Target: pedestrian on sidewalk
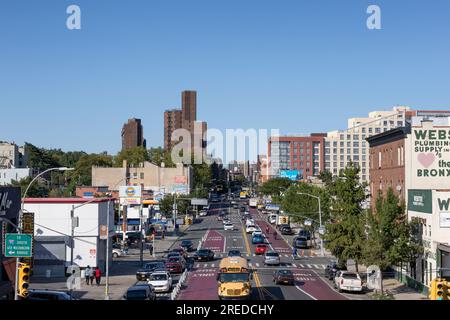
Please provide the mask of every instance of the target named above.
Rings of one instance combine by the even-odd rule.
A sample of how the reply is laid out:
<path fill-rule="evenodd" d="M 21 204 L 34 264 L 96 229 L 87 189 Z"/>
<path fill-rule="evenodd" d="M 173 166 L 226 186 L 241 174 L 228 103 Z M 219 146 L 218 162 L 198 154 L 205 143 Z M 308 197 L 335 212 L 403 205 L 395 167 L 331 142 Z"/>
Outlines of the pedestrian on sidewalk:
<path fill-rule="evenodd" d="M 95 277 L 97 286 L 99 286 L 101 281 L 101 270 L 97 267 L 96 266 L 95 273 Z"/>
<path fill-rule="evenodd" d="M 89 285 L 90 281 L 91 269 L 89 265 L 88 265 L 85 270 L 85 275 L 86 285 Z"/>
<path fill-rule="evenodd" d="M 93 283 L 95 276 L 95 269 L 92 267 L 90 267 L 89 277 L 89 281 L 91 286 L 93 285 Z"/>
<path fill-rule="evenodd" d="M 149 253 L 152 257 L 153 255 L 153 245 L 151 244 L 149 244 L 148 248 L 149 246 Z"/>

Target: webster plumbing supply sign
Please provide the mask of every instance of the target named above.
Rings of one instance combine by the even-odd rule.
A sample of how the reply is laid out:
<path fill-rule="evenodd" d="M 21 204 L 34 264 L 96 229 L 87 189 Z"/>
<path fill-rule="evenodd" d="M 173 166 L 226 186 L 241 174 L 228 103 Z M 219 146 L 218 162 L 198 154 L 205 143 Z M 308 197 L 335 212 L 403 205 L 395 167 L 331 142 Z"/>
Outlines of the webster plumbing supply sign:
<path fill-rule="evenodd" d="M 428 121 L 423 123 L 421 127 L 412 127 L 411 165 L 413 184 L 418 187 L 425 189 L 444 189 L 449 187 L 450 175 L 450 126 L 444 126 L 437 125 L 433 126 L 433 122 Z"/>

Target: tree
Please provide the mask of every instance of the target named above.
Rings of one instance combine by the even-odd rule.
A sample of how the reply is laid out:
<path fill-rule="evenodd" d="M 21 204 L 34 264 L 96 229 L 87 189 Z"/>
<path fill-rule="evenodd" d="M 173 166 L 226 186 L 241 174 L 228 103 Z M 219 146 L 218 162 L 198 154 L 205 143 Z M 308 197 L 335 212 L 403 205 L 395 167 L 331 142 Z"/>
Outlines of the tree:
<path fill-rule="evenodd" d="M 61 167 L 61 165 L 56 158 L 52 156 L 52 153 L 47 150 L 39 148 L 30 143 L 26 142 L 25 147 L 28 153 L 28 167 L 38 169 L 42 171 L 52 168 Z"/>
<path fill-rule="evenodd" d="M 395 194 L 391 188 L 389 188 L 385 197 L 380 193 L 376 200 L 374 212 L 368 215 L 367 220 L 368 230 L 367 235 L 368 237 L 364 249 L 364 262 L 368 265 L 378 265 L 382 271 L 393 265 L 406 261 L 410 262 L 411 254 L 415 257 L 419 247 L 413 240 L 412 235 L 412 227 L 408 221 L 405 211 L 405 206 Z M 383 287 L 380 291 L 383 292 Z"/>
<path fill-rule="evenodd" d="M 173 211 L 174 197 L 180 198 L 180 197 L 170 194 L 166 194 L 160 203 L 160 208 L 162 212 L 166 214 L 166 217 L 170 217 L 169 218 L 173 216 Z M 177 210 L 180 215 L 185 213 L 188 208 L 190 204 L 190 202 L 186 200 L 183 200 L 179 199 L 176 201 L 177 205 Z M 185 196 L 183 196 L 183 198 L 188 198 Z"/>
<path fill-rule="evenodd" d="M 192 165 L 193 173 L 193 188 L 194 190 L 203 189 L 207 189 L 207 186 L 209 186 L 211 182 L 212 177 L 212 173 L 211 166 L 205 163 L 201 163 L 203 164 L 194 164 Z"/>
<path fill-rule="evenodd" d="M 338 178 L 326 188 L 334 198 L 332 203 L 334 223 L 330 223 L 326 224 L 326 233 L 323 239 L 328 240 L 327 248 L 342 262 L 352 258 L 356 263 L 356 268 L 358 271 L 358 265 L 363 257 L 363 253 L 365 237 L 364 226 L 365 222 L 364 211 L 361 204 L 368 198 L 365 191 L 365 184 L 359 183 L 359 168 L 350 163 L 344 170 Z"/>
<path fill-rule="evenodd" d="M 285 192 L 294 182 L 288 178 L 284 178 L 276 177 L 277 178 L 273 178 L 262 184 L 259 190 L 263 195 L 280 196 L 282 192 Z"/>
<path fill-rule="evenodd" d="M 161 163 L 164 163 L 165 167 L 173 167 L 177 166 L 173 163 L 170 151 L 164 149 L 160 147 L 156 148 L 152 148 L 148 150 L 149 160 L 151 162 L 161 167 Z"/>
<path fill-rule="evenodd" d="M 303 222 L 307 219 L 313 219 L 317 225 L 319 218 L 319 208 L 317 199 L 306 195 L 300 195 L 297 193 L 303 193 L 312 195 L 320 198 L 321 204 L 322 217 L 323 221 L 327 221 L 330 215 L 329 212 L 331 198 L 325 189 L 304 182 L 300 182 L 299 184 L 291 186 L 286 192 L 281 203 L 284 211 L 287 212 L 293 216 L 294 221 L 298 221 Z"/>
<path fill-rule="evenodd" d="M 128 164 L 128 165 L 132 165 L 136 166 L 146 161 L 149 161 L 149 154 L 145 148 L 141 147 L 133 147 L 135 148 L 131 148 L 120 151 L 116 157 L 114 159 L 114 166 L 117 167 L 122 167 L 123 165 L 123 161 L 126 160 Z"/>
<path fill-rule="evenodd" d="M 37 179 L 30 187 L 28 190 L 26 197 L 35 198 L 48 197 L 49 193 L 49 189 L 43 182 L 42 184 L 42 180 Z M 20 181 L 12 180 L 11 183 L 12 186 L 20 187 L 21 189 L 21 194 L 23 198 L 26 189 L 32 180 L 34 178 L 30 177 L 26 177 L 28 178 L 21 179 Z"/>

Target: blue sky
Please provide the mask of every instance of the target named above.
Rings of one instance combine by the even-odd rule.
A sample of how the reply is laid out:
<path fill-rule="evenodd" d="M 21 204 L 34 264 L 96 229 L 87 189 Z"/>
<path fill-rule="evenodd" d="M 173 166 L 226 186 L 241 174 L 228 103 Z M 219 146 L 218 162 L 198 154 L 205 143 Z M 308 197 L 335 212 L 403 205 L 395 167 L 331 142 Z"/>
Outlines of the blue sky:
<path fill-rule="evenodd" d="M 114 153 L 121 149 L 120 129 L 129 117 L 142 117 L 147 142 L 152 146 L 163 145 L 163 113 L 166 108 L 180 107 L 182 89 L 198 90 L 198 119 L 207 121 L 210 128 L 276 128 L 285 134 L 294 133 L 324 132 L 344 128 L 349 117 L 366 115 L 369 111 L 403 105 L 419 108 L 450 109 L 450 0 L 345 1 L 261 0 L 136 0 L 124 1 L 102 0 L 45 0 L 39 1 L 1 0 L 0 5 L 0 121 L 0 140 L 14 141 L 20 144 L 27 141 L 43 147 L 94 152 L 108 151 Z M 79 4 L 82 14 L 82 30 L 69 31 L 66 27 L 66 7 L 71 4 Z M 382 30 L 371 31 L 366 28 L 366 10 L 369 4 L 378 4 L 382 11 Z"/>

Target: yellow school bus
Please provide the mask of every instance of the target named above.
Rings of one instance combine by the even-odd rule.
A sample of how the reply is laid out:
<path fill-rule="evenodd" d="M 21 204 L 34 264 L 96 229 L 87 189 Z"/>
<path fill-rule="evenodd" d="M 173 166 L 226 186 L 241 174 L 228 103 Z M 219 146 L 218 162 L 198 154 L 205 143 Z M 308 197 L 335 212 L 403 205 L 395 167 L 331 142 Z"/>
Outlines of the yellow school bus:
<path fill-rule="evenodd" d="M 218 295 L 220 300 L 227 300 L 248 299 L 251 294 L 251 271 L 249 268 L 247 260 L 241 257 L 228 257 L 222 259 L 219 268 L 219 273 L 217 277 L 218 283 Z"/>

